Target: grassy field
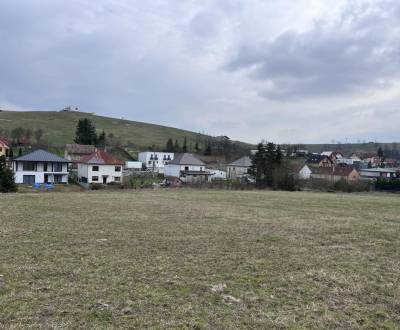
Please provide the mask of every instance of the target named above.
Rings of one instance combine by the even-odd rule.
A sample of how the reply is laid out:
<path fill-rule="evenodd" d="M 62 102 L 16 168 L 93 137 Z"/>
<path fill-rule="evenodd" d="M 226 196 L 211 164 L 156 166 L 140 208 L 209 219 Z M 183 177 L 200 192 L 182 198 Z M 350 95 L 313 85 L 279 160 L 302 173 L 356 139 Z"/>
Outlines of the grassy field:
<path fill-rule="evenodd" d="M 198 133 L 186 130 L 146 123 L 113 118 L 95 115 L 90 113 L 76 112 L 38 111 L 2 111 L 0 114 L 0 129 L 10 131 L 14 128 L 19 127 L 30 128 L 34 130 L 39 128 L 43 129 L 44 133 L 43 140 L 53 145 L 62 146 L 68 143 L 73 143 L 77 123 L 79 119 L 88 118 L 94 123 L 99 133 L 104 129 L 107 134 L 112 133 L 121 140 L 122 144 L 130 143 L 141 148 L 146 148 L 153 145 L 157 146 L 161 149 L 165 147 L 168 138 L 177 139 L 181 146 L 186 136 L 189 145 L 193 146 L 199 137 Z M 202 140 L 212 138 L 201 134 Z M 250 148 L 251 146 L 247 144 L 241 143 L 242 146 Z"/>
<path fill-rule="evenodd" d="M 396 329 L 400 327 L 400 199 L 397 195 L 264 192 L 231 192 L 207 190 L 171 190 L 148 191 L 18 194 L 0 195 L 0 328 L 193 328 L 197 329 L 274 328 Z"/>

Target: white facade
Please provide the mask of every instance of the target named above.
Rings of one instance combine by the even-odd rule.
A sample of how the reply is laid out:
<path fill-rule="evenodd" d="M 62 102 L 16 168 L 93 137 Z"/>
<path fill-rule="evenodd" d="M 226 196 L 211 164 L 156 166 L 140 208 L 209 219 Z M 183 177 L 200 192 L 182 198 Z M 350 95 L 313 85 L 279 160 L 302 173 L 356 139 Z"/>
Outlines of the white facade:
<path fill-rule="evenodd" d="M 223 179 L 223 180 L 227 178 L 227 172 L 225 171 L 213 169 L 209 169 L 208 171 L 210 174 L 209 180 L 218 179 Z"/>
<path fill-rule="evenodd" d="M 13 169 L 15 177 L 15 182 L 18 184 L 28 184 L 41 183 L 39 184 L 48 183 L 68 183 L 68 163 L 42 162 L 33 162 L 13 161 Z"/>
<path fill-rule="evenodd" d="M 122 183 L 123 178 L 122 173 L 122 165 L 102 165 L 78 163 L 78 181 L 83 185 L 88 185 L 92 183 L 104 184 L 115 183 Z"/>
<path fill-rule="evenodd" d="M 307 165 L 304 165 L 298 173 L 298 178 L 303 180 L 307 180 L 311 178 L 312 171 L 311 170 Z"/>
<path fill-rule="evenodd" d="M 397 174 L 397 172 L 400 172 L 400 170 L 383 168 L 369 168 L 365 169 L 361 169 L 359 172 L 362 178 L 369 179 L 388 178 L 395 178 Z"/>
<path fill-rule="evenodd" d="M 238 179 L 248 175 L 248 171 L 250 168 L 251 167 L 235 166 L 230 166 L 230 164 L 227 168 L 227 177 L 231 179 Z"/>
<path fill-rule="evenodd" d="M 164 175 L 166 176 L 173 177 L 177 177 L 177 178 L 181 177 L 181 171 L 189 171 L 204 172 L 205 170 L 205 166 L 195 165 L 182 165 L 170 164 L 166 164 L 164 170 Z"/>
<path fill-rule="evenodd" d="M 125 168 L 127 169 L 140 170 L 142 169 L 142 165 L 143 163 L 139 161 L 126 161 L 125 164 Z"/>
<path fill-rule="evenodd" d="M 355 165 L 354 164 L 356 161 L 352 158 L 339 158 L 335 160 L 336 164 Z"/>
<path fill-rule="evenodd" d="M 144 164 L 145 164 L 147 168 L 156 172 L 160 173 L 164 173 L 164 168 L 166 164 L 170 161 L 174 159 L 174 153 L 168 152 L 162 152 L 146 151 L 144 152 L 140 152 L 138 155 L 138 160 Z"/>

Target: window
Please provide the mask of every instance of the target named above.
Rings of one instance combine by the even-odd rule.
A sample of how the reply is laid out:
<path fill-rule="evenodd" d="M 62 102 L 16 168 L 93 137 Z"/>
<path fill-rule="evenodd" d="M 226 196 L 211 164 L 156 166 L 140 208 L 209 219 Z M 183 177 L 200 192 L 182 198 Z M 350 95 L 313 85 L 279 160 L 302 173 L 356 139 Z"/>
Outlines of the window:
<path fill-rule="evenodd" d="M 35 183 L 35 175 L 24 175 L 23 178 L 23 182 L 24 184 L 28 184 L 31 185 Z"/>
<path fill-rule="evenodd" d="M 43 171 L 46 172 L 48 171 L 48 166 L 47 165 L 49 164 L 45 163 L 43 165 Z"/>
<path fill-rule="evenodd" d="M 97 177 L 99 176 L 92 176 L 92 181 L 93 181 L 97 182 L 99 178 Z"/>
<path fill-rule="evenodd" d="M 150 161 L 148 161 L 148 164 L 151 165 L 153 163 Z"/>
<path fill-rule="evenodd" d="M 24 162 L 23 165 L 23 171 L 35 171 L 36 166 L 34 165 L 37 165 L 33 162 Z"/>
<path fill-rule="evenodd" d="M 99 171 L 99 166 L 92 166 L 92 171 Z"/>
<path fill-rule="evenodd" d="M 62 172 L 62 163 L 54 163 L 53 168 L 53 172 Z"/>
<path fill-rule="evenodd" d="M 81 177 L 80 182 L 85 183 L 89 182 L 87 181 L 89 180 L 85 177 Z"/>
<path fill-rule="evenodd" d="M 185 166 L 185 171 L 189 171 L 189 166 Z"/>
<path fill-rule="evenodd" d="M 119 177 L 114 177 L 114 181 L 119 182 L 121 181 L 121 178 Z"/>
<path fill-rule="evenodd" d="M 121 167 L 120 166 L 116 166 L 115 169 L 116 172 L 121 172 Z"/>
<path fill-rule="evenodd" d="M 1 148 L 0 146 L 0 152 L 4 151 L 3 150 L 2 146 Z"/>

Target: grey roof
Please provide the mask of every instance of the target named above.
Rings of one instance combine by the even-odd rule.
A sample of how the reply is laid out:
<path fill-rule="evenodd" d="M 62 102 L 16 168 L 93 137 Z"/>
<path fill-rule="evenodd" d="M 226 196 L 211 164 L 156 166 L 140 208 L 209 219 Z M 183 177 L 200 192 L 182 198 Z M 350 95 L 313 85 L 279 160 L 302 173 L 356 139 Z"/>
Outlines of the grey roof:
<path fill-rule="evenodd" d="M 243 157 L 242 157 L 229 164 L 228 166 L 243 167 L 250 167 L 252 164 L 251 158 L 249 156 L 245 156 Z"/>
<path fill-rule="evenodd" d="M 192 165 L 205 166 L 206 164 L 194 156 L 190 153 L 182 153 L 184 154 L 179 154 L 175 155 L 174 159 L 169 162 L 168 164 L 181 165 Z"/>
<path fill-rule="evenodd" d="M 56 162 L 69 163 L 69 161 L 63 158 L 51 153 L 41 149 L 39 149 L 29 153 L 13 159 L 15 160 L 13 161 L 17 161 L 42 162 Z"/>

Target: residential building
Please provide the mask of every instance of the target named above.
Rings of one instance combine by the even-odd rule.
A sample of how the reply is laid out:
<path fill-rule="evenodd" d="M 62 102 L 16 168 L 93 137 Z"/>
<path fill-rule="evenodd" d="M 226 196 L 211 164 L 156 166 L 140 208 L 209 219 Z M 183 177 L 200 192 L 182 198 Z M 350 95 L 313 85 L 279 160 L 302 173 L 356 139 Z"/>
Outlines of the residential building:
<path fill-rule="evenodd" d="M 78 165 L 78 182 L 83 186 L 87 188 L 92 184 L 107 184 L 114 183 L 121 184 L 123 180 L 123 176 L 122 171 L 123 162 L 118 159 L 104 150 L 102 149 L 98 149 L 89 155 L 84 156 L 79 160 Z"/>
<path fill-rule="evenodd" d="M 210 181 L 215 179 L 224 180 L 227 178 L 227 172 L 222 170 L 214 169 L 208 169 L 209 175 L 210 173 L 209 179 Z"/>
<path fill-rule="evenodd" d="M 380 178 L 390 179 L 391 178 L 396 178 L 400 177 L 400 169 L 392 168 L 366 168 L 360 170 L 360 174 L 363 179 L 372 179 L 372 180 Z"/>
<path fill-rule="evenodd" d="M 155 172 L 162 173 L 164 173 L 164 168 L 166 164 L 167 164 L 174 159 L 174 153 L 168 152 L 143 151 L 145 152 L 140 152 L 138 156 L 138 161 L 139 161 L 146 165 L 146 168 Z"/>
<path fill-rule="evenodd" d="M 138 161 L 126 161 L 125 163 L 125 167 L 127 170 L 131 170 L 138 171 L 142 170 L 143 164 L 142 162 Z"/>
<path fill-rule="evenodd" d="M 311 174 L 312 172 L 310 168 L 307 164 L 296 164 L 292 166 L 292 172 L 298 179 L 303 180 L 307 180 L 311 178 Z"/>
<path fill-rule="evenodd" d="M 236 179 L 240 179 L 246 176 L 248 176 L 248 172 L 252 164 L 251 158 L 249 156 L 245 156 L 240 158 L 229 164 L 228 163 L 227 170 L 227 175 L 228 179 L 234 180 Z"/>
<path fill-rule="evenodd" d="M 92 154 L 96 149 L 96 147 L 92 145 L 71 144 L 67 144 L 65 148 L 64 154 L 64 158 L 74 163 L 78 162 L 83 156 Z"/>
<path fill-rule="evenodd" d="M 39 149 L 13 159 L 13 163 L 12 168 L 15 174 L 15 182 L 19 184 L 27 184 L 31 185 L 37 183 L 43 184 L 44 183 L 68 183 L 68 165 L 69 161 L 63 158 L 44 150 Z"/>
<path fill-rule="evenodd" d="M 326 180 L 328 181 L 335 182 L 343 180 L 348 182 L 355 181 L 360 179 L 360 175 L 358 171 L 351 167 L 334 167 L 330 168 L 326 167 L 319 167 L 317 168 L 312 168 L 311 178 L 314 179 Z"/>
<path fill-rule="evenodd" d="M 0 136 L 0 157 L 3 156 L 9 157 L 9 152 L 11 147 L 9 142 L 7 138 L 3 137 Z"/>
<path fill-rule="evenodd" d="M 307 165 L 311 166 L 328 168 L 333 167 L 333 163 L 331 159 L 328 156 L 324 155 L 314 154 L 310 154 L 306 162 L 308 164 Z"/>
<path fill-rule="evenodd" d="M 177 178 L 183 182 L 188 183 L 194 183 L 203 182 L 207 181 L 210 174 L 206 169 L 206 164 L 192 154 L 190 153 L 185 153 L 181 154 L 176 154 L 173 160 L 169 161 L 164 168 L 164 175 L 168 178 Z"/>

